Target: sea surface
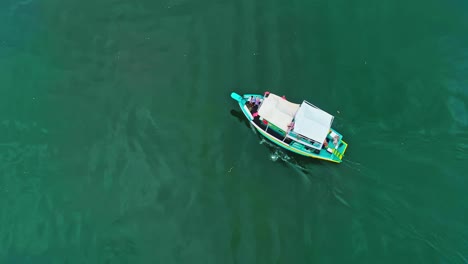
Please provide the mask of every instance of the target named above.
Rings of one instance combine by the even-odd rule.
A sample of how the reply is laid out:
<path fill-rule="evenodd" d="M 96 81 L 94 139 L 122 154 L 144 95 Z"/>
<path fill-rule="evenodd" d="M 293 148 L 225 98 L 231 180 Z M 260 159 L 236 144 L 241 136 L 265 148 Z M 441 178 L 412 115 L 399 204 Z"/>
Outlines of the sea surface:
<path fill-rule="evenodd" d="M 468 263 L 468 2 L 456 0 L 375 1 L 313 0 L 137 0 L 1 0 L 0 5 L 0 264 L 104 263 L 227 263 L 288 263 Z M 321 162 L 279 152 L 256 136 L 229 95 L 233 91 L 240 93 L 273 92 L 294 102 L 309 101 L 336 116 L 333 125 L 349 145 L 342 164 Z M 281 159 L 272 161 L 276 152 Z"/>

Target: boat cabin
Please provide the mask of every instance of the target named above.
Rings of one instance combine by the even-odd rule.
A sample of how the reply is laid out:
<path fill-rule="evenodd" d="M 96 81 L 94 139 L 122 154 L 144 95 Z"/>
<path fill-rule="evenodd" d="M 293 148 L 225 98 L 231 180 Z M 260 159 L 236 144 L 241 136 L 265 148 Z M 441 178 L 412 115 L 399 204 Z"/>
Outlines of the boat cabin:
<path fill-rule="evenodd" d="M 300 104 L 293 103 L 288 101 L 283 97 L 270 93 L 266 93 L 262 100 L 258 98 L 252 98 L 248 103 L 248 107 L 254 119 L 254 122 L 266 126 L 264 129 L 267 133 L 272 134 L 277 138 L 287 143 L 294 141 L 305 146 L 308 149 L 314 149 L 319 152 L 326 143 L 327 136 L 330 132 L 334 116 L 322 110 L 305 100 Z"/>

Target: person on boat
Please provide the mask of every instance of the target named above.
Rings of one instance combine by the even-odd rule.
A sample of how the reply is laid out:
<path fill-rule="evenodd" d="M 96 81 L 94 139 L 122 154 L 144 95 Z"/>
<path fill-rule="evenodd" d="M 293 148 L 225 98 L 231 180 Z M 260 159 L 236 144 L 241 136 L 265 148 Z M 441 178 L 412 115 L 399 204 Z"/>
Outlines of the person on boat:
<path fill-rule="evenodd" d="M 253 96 L 251 96 L 247 102 L 246 105 L 249 111 L 252 113 L 256 111 L 256 105 L 257 107 L 256 101 L 257 99 Z"/>
<path fill-rule="evenodd" d="M 337 134 L 333 139 L 333 142 L 336 147 L 338 145 L 339 137 Z"/>
<path fill-rule="evenodd" d="M 259 120 L 260 117 L 259 116 L 258 112 L 255 111 L 252 115 L 254 119 L 255 120 Z"/>
<path fill-rule="evenodd" d="M 259 106 L 261 102 L 261 99 L 258 97 L 256 97 L 255 101 L 255 105 Z"/>
<path fill-rule="evenodd" d="M 328 143 L 326 139 L 323 143 L 322 148 L 327 148 L 328 147 Z"/>

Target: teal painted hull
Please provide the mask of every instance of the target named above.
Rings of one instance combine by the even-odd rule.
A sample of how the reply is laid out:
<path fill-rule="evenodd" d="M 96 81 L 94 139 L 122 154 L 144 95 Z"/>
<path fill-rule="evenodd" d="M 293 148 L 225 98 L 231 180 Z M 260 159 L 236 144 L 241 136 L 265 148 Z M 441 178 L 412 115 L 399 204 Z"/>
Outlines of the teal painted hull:
<path fill-rule="evenodd" d="M 295 141 L 289 142 L 284 140 L 286 133 L 280 129 L 276 128 L 273 126 L 268 126 L 268 127 L 254 118 L 246 105 L 250 97 L 254 97 L 263 99 L 263 95 L 257 94 L 248 94 L 240 95 L 235 92 L 231 93 L 231 98 L 238 102 L 240 108 L 245 116 L 258 133 L 276 145 L 284 149 L 303 156 L 329 161 L 337 163 L 341 163 L 348 144 L 342 140 L 342 135 L 333 129 L 330 130 L 339 136 L 339 141 L 336 146 L 331 145 L 331 153 L 325 149 L 318 151 L 314 151 L 306 147 L 306 146 Z"/>

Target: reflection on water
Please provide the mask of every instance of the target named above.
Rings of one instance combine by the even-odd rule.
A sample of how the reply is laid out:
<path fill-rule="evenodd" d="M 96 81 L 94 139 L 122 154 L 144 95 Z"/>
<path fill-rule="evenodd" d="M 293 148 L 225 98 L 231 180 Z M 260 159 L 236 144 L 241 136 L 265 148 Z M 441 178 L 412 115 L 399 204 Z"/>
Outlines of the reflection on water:
<path fill-rule="evenodd" d="M 238 119 L 238 121 L 244 123 L 249 129 L 251 126 L 249 122 L 241 110 L 232 110 L 231 109 L 230 114 Z"/>

